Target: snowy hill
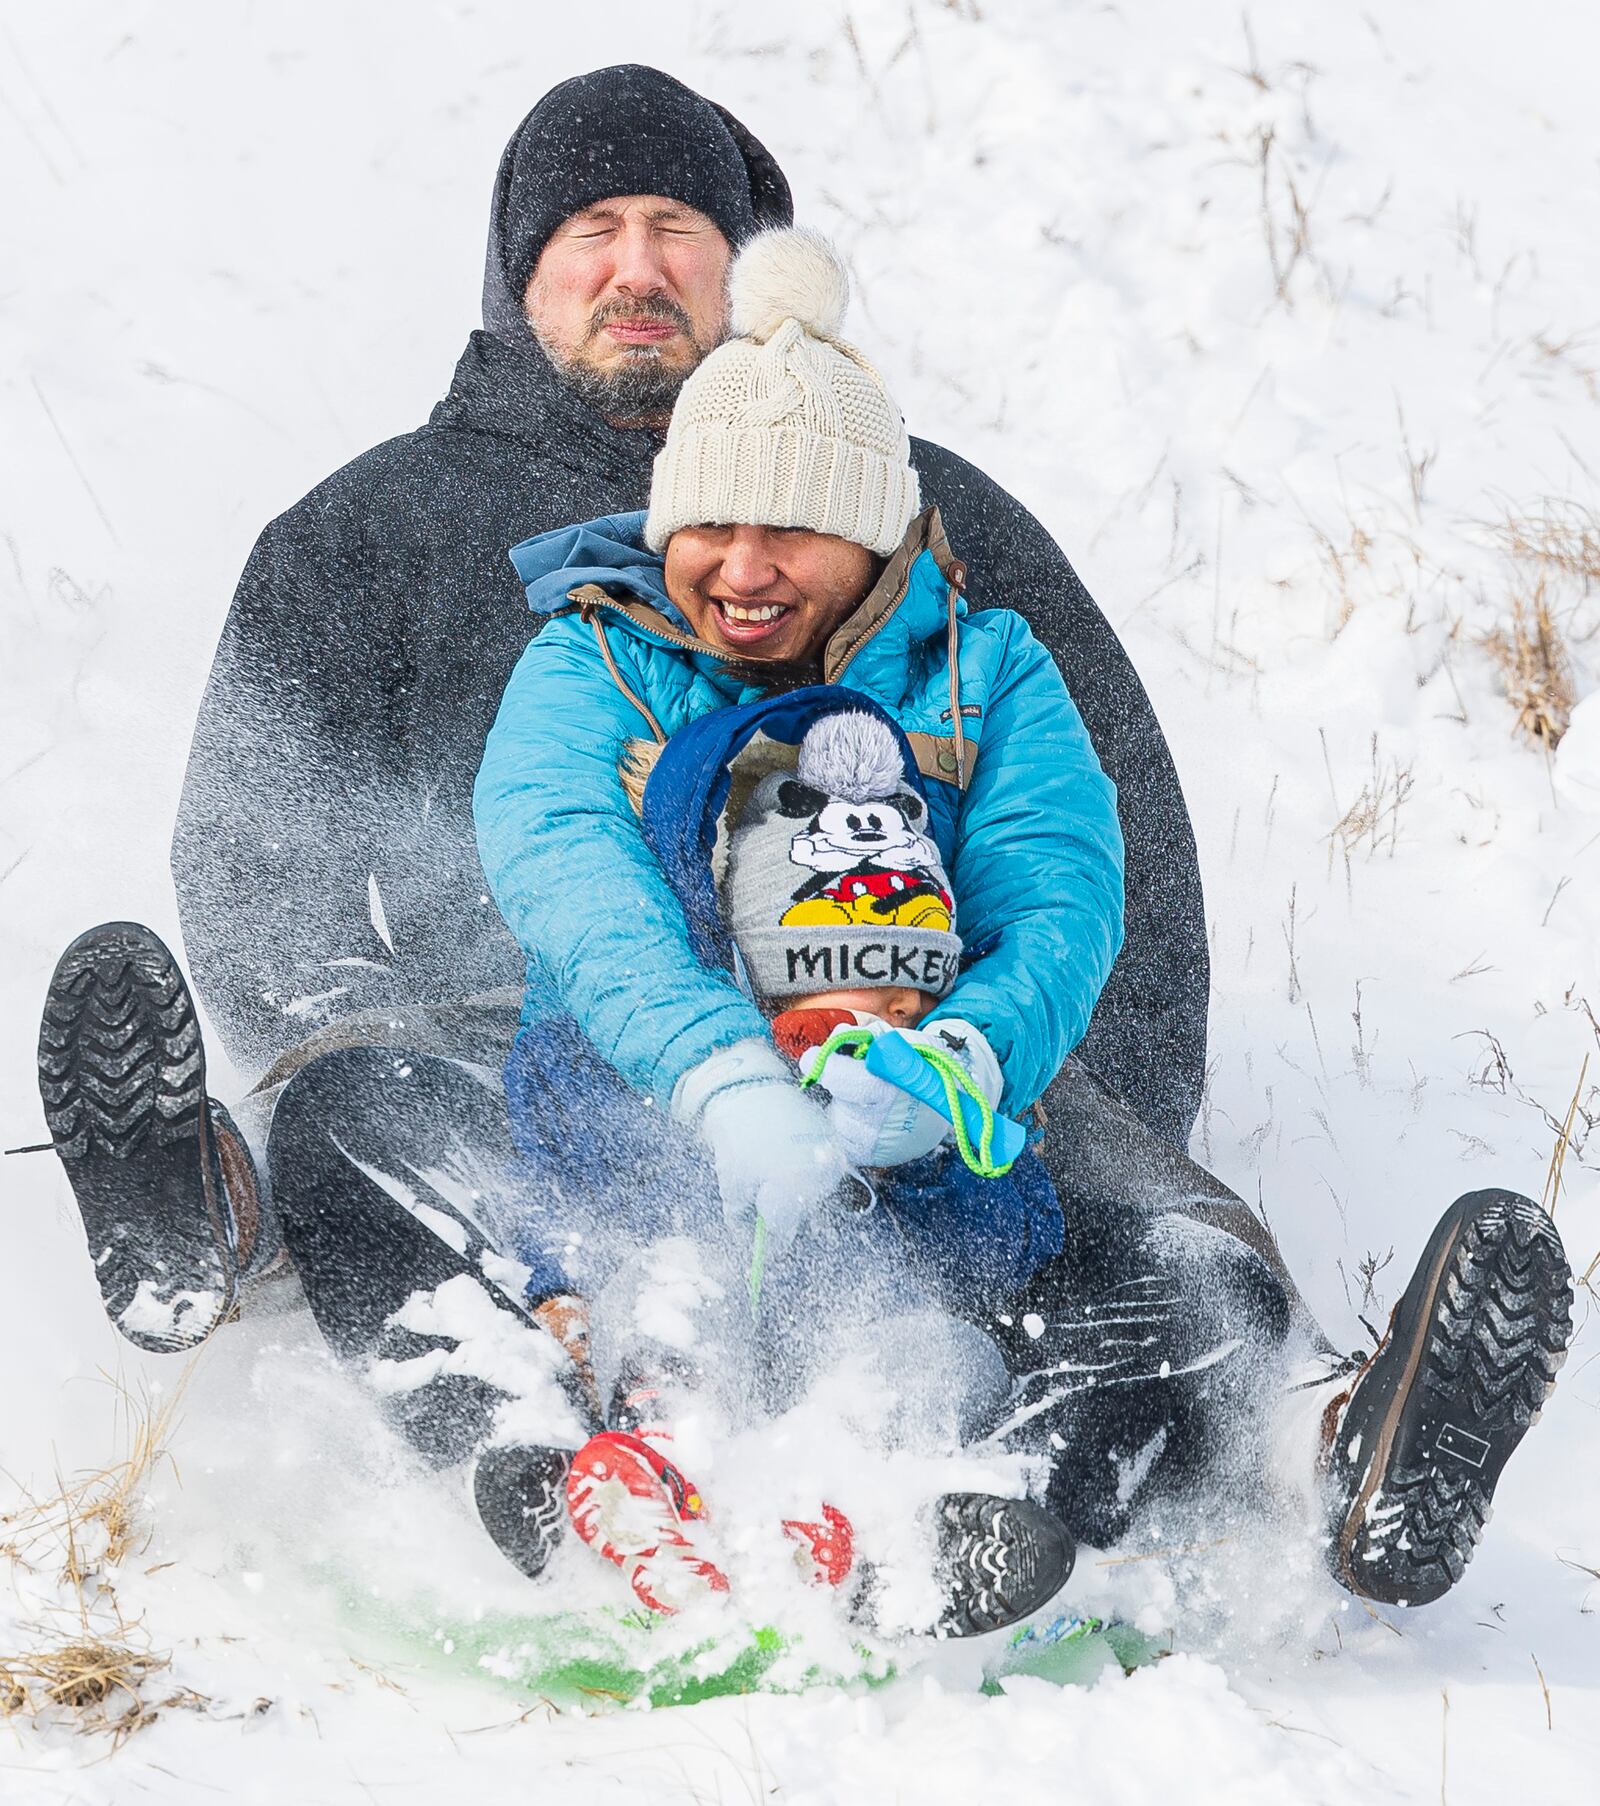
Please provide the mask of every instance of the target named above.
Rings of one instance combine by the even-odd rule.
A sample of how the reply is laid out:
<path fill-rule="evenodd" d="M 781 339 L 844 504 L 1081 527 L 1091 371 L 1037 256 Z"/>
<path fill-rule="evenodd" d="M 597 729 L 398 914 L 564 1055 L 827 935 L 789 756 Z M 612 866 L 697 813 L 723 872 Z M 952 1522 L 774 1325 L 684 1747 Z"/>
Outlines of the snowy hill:
<path fill-rule="evenodd" d="M 0 604 L 1 1129 L 7 1147 L 42 1139 L 31 1049 L 42 991 L 61 945 L 92 921 L 133 915 L 177 937 L 165 850 L 193 713 L 234 580 L 259 527 L 345 458 L 427 414 L 475 317 L 489 187 L 500 144 L 538 93 L 572 71 L 624 58 L 659 63 L 735 110 L 784 161 L 802 219 L 837 238 L 858 280 L 850 326 L 923 433 L 979 462 L 1050 526 L 1131 650 L 1167 728 L 1196 822 L 1213 929 L 1213 1071 L 1194 1151 L 1266 1214 L 1326 1327 L 1353 1348 L 1388 1310 L 1436 1213 L 1460 1191 L 1495 1184 L 1549 1197 L 1580 1274 L 1600 1246 L 1600 673 L 1600 141 L 1592 111 L 1600 25 L 1557 0 L 1423 0 L 1378 11 L 1167 0 L 1092 7 L 1053 0 L 617 5 L 589 18 L 491 0 L 451 6 L 172 4 L 0 9 Z M 136 1532 L 109 1578 L 159 1716 L 120 1743 L 73 1734 L 70 1712 L 0 1718 L 0 1797 L 31 1801 L 358 1800 L 695 1798 L 1259 1801 L 1586 1799 L 1600 1758 L 1600 1366 L 1593 1293 L 1580 1288 L 1576 1347 L 1543 1423 L 1509 1471 L 1485 1548 L 1454 1595 L 1416 1616 L 1364 1612 L 1320 1578 L 1216 1530 L 1193 1554 L 1105 1569 L 1090 1552 L 1076 1586 L 1173 1633 L 1185 1655 L 1083 1692 L 1025 1682 L 992 1699 L 947 1655 L 872 1696 L 749 1697 L 661 1714 L 547 1715 L 478 1676 L 377 1659 L 349 1626 L 348 1599 L 423 1571 L 438 1592 L 513 1610 L 519 1589 L 455 1501 L 401 1472 L 293 1315 L 220 1336 L 186 1381 L 170 1452 L 135 1488 Z M 0 1545 L 23 1538 L 0 1604 L 0 1660 L 72 1627 L 78 1596 L 27 1504 L 121 1457 L 124 1407 L 100 1373 L 170 1401 L 181 1369 L 119 1345 L 102 1316 L 64 1180 L 45 1155 L 0 1165 Z M 1560 749 L 1518 727 L 1517 662 L 1554 672 Z M 1576 1093 L 1560 1187 L 1546 1183 Z"/>

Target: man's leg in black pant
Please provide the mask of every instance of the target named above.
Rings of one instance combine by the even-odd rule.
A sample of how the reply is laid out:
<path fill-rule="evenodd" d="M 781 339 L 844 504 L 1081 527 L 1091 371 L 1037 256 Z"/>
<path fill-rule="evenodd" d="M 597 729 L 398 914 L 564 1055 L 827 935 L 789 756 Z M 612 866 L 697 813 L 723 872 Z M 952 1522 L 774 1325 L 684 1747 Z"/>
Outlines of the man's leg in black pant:
<path fill-rule="evenodd" d="M 268 1138 L 268 1157 L 284 1239 L 322 1333 L 336 1354 L 363 1373 L 375 1362 L 417 1361 L 447 1346 L 440 1337 L 401 1327 L 393 1321 L 416 1293 L 430 1294 L 467 1271 L 481 1277 L 483 1254 L 495 1251 L 485 1232 L 485 1207 L 505 1191 L 513 1157 L 501 1090 L 456 1061 L 389 1048 L 362 1047 L 322 1054 L 293 1075 L 277 1102 Z M 461 1459 L 483 1443 L 502 1394 L 472 1375 L 442 1371 L 413 1390 L 393 1391 L 384 1401 L 392 1421 L 429 1460 L 442 1463 Z M 485 1285 L 484 1292 L 520 1318 L 518 1305 Z"/>
<path fill-rule="evenodd" d="M 1195 1497 L 1262 1458 L 1281 1381 L 1292 1313 L 1285 1289 L 1265 1259 L 1227 1232 L 1178 1213 L 1150 1214 L 1117 1202 L 1098 1202 L 1080 1197 L 1067 1210 L 1067 1251 L 1040 1271 L 1014 1306 L 1003 1349 L 1019 1384 L 999 1437 L 1008 1446 L 1046 1454 L 1052 1466 L 1046 1502 L 1076 1536 L 1099 1548 L 1118 1542 L 1148 1511 Z"/>
<path fill-rule="evenodd" d="M 1070 1240 L 1076 1215 L 1087 1211 L 1096 1225 L 1118 1231 L 1118 1224 L 1175 1212 L 1224 1231 L 1260 1256 L 1271 1270 L 1287 1298 L 1297 1331 L 1316 1349 L 1332 1352 L 1332 1346 L 1303 1301 L 1269 1230 L 1234 1191 L 1185 1154 L 1151 1131 L 1121 1097 L 1085 1066 L 1069 1058 L 1042 1100 L 1046 1123 L 1039 1151 L 1065 1212 Z"/>

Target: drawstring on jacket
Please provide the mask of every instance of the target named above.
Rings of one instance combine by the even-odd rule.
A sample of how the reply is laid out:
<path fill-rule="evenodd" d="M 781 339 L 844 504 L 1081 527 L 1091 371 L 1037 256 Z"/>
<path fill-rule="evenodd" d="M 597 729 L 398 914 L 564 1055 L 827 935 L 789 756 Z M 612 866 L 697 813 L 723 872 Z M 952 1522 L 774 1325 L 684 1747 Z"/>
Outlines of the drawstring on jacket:
<path fill-rule="evenodd" d="M 626 683 L 614 658 L 603 621 L 598 610 L 586 602 L 579 605 L 580 616 L 594 628 L 603 659 L 620 692 L 641 714 L 649 726 L 658 746 L 666 746 L 667 738 L 658 720 L 644 702 Z"/>
<path fill-rule="evenodd" d="M 965 574 L 965 565 L 955 560 L 950 569 L 947 593 L 947 657 L 956 767 L 955 777 L 958 790 L 964 792 L 966 785 L 966 746 L 963 717 L 960 700 L 959 659 L 959 639 L 957 605 Z"/>

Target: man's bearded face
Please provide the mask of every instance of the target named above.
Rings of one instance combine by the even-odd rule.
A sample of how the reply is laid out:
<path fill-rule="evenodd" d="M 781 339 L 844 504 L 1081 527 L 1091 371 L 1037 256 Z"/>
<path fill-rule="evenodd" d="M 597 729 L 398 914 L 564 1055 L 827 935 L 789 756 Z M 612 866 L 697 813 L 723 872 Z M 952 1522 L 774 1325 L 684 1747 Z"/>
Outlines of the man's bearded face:
<path fill-rule="evenodd" d="M 606 200 L 566 220 L 543 249 L 525 293 L 524 306 L 532 331 L 572 388 L 599 412 L 618 425 L 662 425 L 685 378 L 725 333 L 729 246 L 718 228 L 703 214 L 662 196 L 634 196 Z"/>

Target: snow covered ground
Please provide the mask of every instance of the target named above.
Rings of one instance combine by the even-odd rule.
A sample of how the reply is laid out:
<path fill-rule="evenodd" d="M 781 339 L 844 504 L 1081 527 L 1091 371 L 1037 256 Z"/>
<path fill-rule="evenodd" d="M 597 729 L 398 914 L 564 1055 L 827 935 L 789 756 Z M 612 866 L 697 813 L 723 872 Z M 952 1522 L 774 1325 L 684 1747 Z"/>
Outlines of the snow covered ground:
<path fill-rule="evenodd" d="M 1600 557 L 1600 142 L 1592 112 L 1600 24 L 1561 0 L 1421 0 L 1368 13 L 1289 0 L 1245 17 L 1231 0 L 998 0 L 533 8 L 501 1 L 74 4 L 0 7 L 0 912 L 0 1129 L 8 1146 L 41 1138 L 31 1047 L 41 992 L 60 945 L 89 922 L 128 914 L 177 933 L 164 856 L 192 715 L 232 585 L 258 527 L 339 462 L 426 414 L 474 320 L 490 175 L 508 130 L 550 82 L 604 61 L 656 61 L 735 109 L 783 159 L 805 220 L 835 234 L 859 278 L 852 333 L 886 370 L 916 429 L 973 457 L 1041 514 L 1125 638 L 1166 722 L 1196 821 L 1213 925 L 1213 1067 L 1196 1151 L 1266 1213 L 1329 1330 L 1352 1346 L 1395 1298 L 1431 1218 L 1460 1190 L 1500 1183 L 1539 1195 L 1587 1057 L 1556 1216 L 1580 1273 L 1600 1252 L 1600 1043 L 1600 598 L 1561 552 Z M 1188 1655 L 1084 1691 L 1023 1683 L 994 1700 L 949 1658 L 869 1696 L 750 1697 L 672 1712 L 552 1717 L 481 1680 L 378 1659 L 338 1614 L 336 1597 L 426 1574 L 438 1596 L 514 1608 L 519 1592 L 455 1501 L 398 1474 L 293 1316 L 221 1337 L 190 1378 L 171 1451 L 138 1500 L 147 1538 L 112 1577 L 136 1646 L 172 1658 L 147 1697 L 193 1692 L 117 1748 L 54 1722 L 0 1721 L 0 1797 L 25 1801 L 369 1800 L 655 1799 L 1363 1801 L 1590 1797 L 1600 1750 L 1600 1334 L 1581 1290 L 1577 1345 L 1543 1424 L 1509 1471 L 1483 1552 L 1451 1598 L 1417 1615 L 1362 1612 L 1281 1550 L 1238 1545 L 1112 1571 L 1086 1555 L 1080 1588 L 1171 1625 Z M 117 1343 L 101 1315 L 62 1177 L 38 1155 L 0 1167 L 0 1514 L 119 1454 L 115 1374 L 170 1397 L 174 1371 Z M 1567 645 L 1577 716 L 1556 758 L 1518 736 L 1485 635 L 1510 632 L 1515 598 L 1548 608 Z M 0 1659 L 66 1623 L 52 1558 L 36 1549 L 0 1592 Z"/>

